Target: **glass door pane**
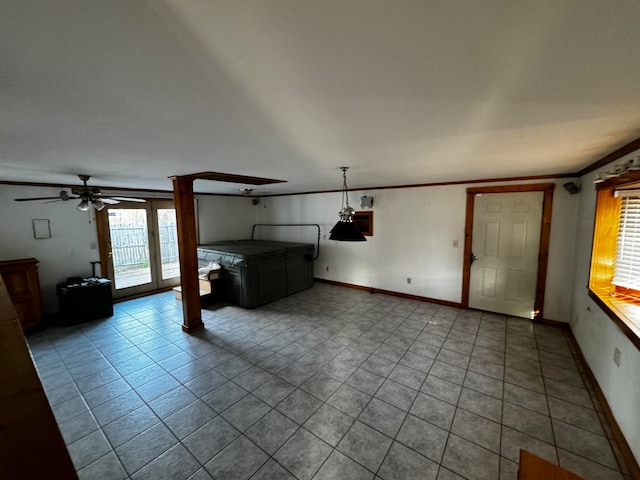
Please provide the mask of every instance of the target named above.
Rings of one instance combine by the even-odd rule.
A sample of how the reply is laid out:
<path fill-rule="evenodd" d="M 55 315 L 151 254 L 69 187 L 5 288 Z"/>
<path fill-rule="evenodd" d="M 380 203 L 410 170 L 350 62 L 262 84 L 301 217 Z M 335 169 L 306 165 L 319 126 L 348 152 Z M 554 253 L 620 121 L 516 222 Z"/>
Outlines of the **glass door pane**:
<path fill-rule="evenodd" d="M 150 260 L 149 238 L 147 220 L 147 209 L 123 209 L 108 207 L 108 218 L 111 246 L 115 291 L 151 283 L 152 279 Z"/>
<path fill-rule="evenodd" d="M 159 208 L 157 211 L 157 216 L 160 250 L 161 272 L 161 279 L 164 280 L 180 277 L 180 271 L 177 234 L 176 214 L 175 209 Z"/>

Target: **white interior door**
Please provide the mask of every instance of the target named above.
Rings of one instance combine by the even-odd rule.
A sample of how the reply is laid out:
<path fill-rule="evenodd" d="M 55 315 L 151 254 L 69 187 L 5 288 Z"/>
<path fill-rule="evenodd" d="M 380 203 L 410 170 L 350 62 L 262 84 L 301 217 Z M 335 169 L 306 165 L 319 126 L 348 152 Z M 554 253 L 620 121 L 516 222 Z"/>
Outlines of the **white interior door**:
<path fill-rule="evenodd" d="M 474 201 L 474 215 L 472 239 L 472 252 L 476 259 L 471 264 L 469 292 L 469 307 L 472 308 L 526 318 L 534 318 L 538 263 L 544 192 L 530 192 L 477 194 Z"/>

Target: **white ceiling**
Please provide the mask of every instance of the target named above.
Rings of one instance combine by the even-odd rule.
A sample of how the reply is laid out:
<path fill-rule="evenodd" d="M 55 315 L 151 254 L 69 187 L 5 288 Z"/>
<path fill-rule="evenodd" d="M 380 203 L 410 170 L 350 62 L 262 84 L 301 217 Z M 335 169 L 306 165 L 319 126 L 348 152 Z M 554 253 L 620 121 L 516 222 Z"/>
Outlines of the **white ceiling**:
<path fill-rule="evenodd" d="M 77 184 L 76 173 L 92 174 L 94 185 L 171 190 L 168 176 L 210 171 L 283 179 L 289 183 L 257 188 L 257 193 L 287 193 L 341 188 L 340 166 L 350 166 L 349 187 L 365 187 L 575 172 L 640 136 L 640 1 L 583 0 L 530 1 L 496 0 L 252 0 L 136 0 L 3 0 L 0 5 L 0 180 Z M 197 181 L 196 190 L 204 192 L 237 193 L 242 185 Z"/>

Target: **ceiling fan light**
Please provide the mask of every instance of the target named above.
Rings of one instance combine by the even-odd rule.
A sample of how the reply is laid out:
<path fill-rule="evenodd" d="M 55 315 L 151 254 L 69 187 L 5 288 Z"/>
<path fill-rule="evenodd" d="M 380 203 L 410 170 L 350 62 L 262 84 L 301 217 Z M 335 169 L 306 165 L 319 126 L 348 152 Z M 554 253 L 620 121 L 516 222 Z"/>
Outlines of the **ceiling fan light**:
<path fill-rule="evenodd" d="M 85 212 L 89 210 L 89 203 L 87 199 L 82 199 L 82 201 L 80 202 L 76 208 L 80 211 Z"/>
<path fill-rule="evenodd" d="M 105 206 L 105 204 L 103 201 L 99 199 L 94 199 L 93 202 L 94 207 L 97 211 L 101 211 Z"/>

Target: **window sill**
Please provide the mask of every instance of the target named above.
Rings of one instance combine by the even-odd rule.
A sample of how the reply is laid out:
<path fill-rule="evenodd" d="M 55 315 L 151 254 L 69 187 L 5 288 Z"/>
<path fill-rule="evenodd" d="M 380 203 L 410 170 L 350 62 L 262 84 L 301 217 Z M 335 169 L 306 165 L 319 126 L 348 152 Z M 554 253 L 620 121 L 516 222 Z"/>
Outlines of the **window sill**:
<path fill-rule="evenodd" d="M 611 295 L 609 289 L 599 288 L 589 288 L 589 295 L 598 305 L 616 324 L 635 346 L 640 350 L 640 301 L 636 301 Z"/>

